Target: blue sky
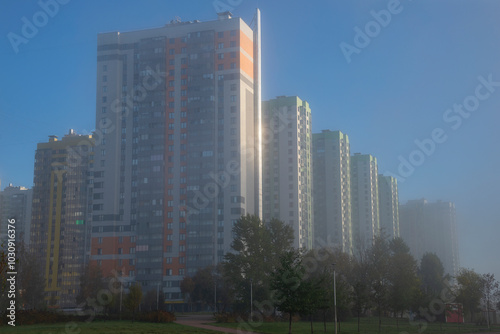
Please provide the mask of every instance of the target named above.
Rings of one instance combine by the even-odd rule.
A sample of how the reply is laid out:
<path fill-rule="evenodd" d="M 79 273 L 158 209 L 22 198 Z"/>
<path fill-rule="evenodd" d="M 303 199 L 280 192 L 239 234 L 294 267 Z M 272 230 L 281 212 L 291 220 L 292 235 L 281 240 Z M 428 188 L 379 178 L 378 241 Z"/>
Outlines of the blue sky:
<path fill-rule="evenodd" d="M 233 8 L 232 12 L 249 23 L 257 6 L 262 10 L 263 45 L 263 99 L 269 99 L 279 95 L 297 95 L 309 102 L 313 112 L 313 131 L 317 132 L 323 129 L 342 130 L 350 136 L 352 152 L 371 153 L 378 158 L 380 172 L 398 173 L 401 158 L 409 160 L 411 155 L 419 165 L 399 186 L 401 202 L 418 198 L 453 201 L 457 206 L 461 264 L 482 273 L 493 272 L 500 278 L 498 259 L 500 253 L 499 172 L 500 114 L 500 87 L 481 88 L 481 94 L 489 93 L 488 97 L 474 100 L 480 77 L 500 83 L 500 1 L 424 0 L 417 1 L 401 0 L 399 6 L 394 7 L 393 1 L 274 1 L 240 0 L 166 1 L 162 0 L 132 1 L 62 0 L 57 12 L 44 23 L 39 2 L 6 0 L 0 4 L 0 176 L 2 189 L 9 183 L 32 187 L 34 152 L 38 142 L 46 141 L 48 135 L 63 135 L 71 127 L 82 134 L 94 130 L 96 45 L 97 33 L 118 30 L 125 31 L 161 26 L 178 16 L 183 20 L 212 20 L 216 18 L 216 7 L 225 4 Z M 374 29 L 372 11 L 379 12 L 393 7 L 390 21 L 378 30 L 369 30 L 370 43 L 353 53 L 349 64 L 340 47 L 342 42 L 355 47 L 355 27 L 366 32 L 366 27 Z M 434 129 L 441 129 L 447 141 L 436 144 L 432 154 L 419 156 L 415 142 L 429 139 Z M 451 127 L 457 123 L 444 120 L 447 110 L 465 102 L 471 103 L 472 110 L 456 130 Z M 9 38 L 16 34 L 22 37 L 23 17 L 32 23 L 35 16 L 39 21 L 39 30 L 19 45 L 17 54 Z"/>

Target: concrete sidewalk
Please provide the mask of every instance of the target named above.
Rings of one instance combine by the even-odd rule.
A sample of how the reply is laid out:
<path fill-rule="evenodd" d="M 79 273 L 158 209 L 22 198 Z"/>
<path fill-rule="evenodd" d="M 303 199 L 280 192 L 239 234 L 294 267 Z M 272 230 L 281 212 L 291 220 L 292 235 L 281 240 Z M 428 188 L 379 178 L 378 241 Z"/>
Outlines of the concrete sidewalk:
<path fill-rule="evenodd" d="M 226 327 L 217 327 L 215 323 L 211 325 L 206 324 L 214 321 L 212 315 L 189 315 L 187 316 L 182 316 L 177 318 L 176 323 L 183 325 L 188 326 L 210 330 L 217 331 L 221 333 L 244 334 L 260 334 L 257 332 L 252 332 L 244 330 L 242 328 L 251 328 L 251 326 L 247 324 L 241 325 L 242 329 L 224 328 Z"/>

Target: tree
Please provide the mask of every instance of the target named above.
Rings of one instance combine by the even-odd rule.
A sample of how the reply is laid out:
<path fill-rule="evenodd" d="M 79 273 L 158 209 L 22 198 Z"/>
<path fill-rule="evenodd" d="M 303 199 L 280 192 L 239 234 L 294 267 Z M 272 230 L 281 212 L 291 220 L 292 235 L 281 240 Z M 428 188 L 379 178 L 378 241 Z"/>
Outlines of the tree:
<path fill-rule="evenodd" d="M 135 315 L 136 311 L 140 304 L 142 299 L 142 291 L 141 287 L 139 283 L 135 283 L 129 288 L 129 292 L 126 297 L 124 301 L 124 303 L 125 307 L 131 311 L 133 315 L 133 322 L 135 319 Z"/>
<path fill-rule="evenodd" d="M 339 319 L 344 319 L 350 316 L 350 310 L 352 301 L 351 290 L 352 288 L 349 282 L 353 264 L 353 258 L 349 255 L 336 248 L 323 248 L 310 251 L 304 256 L 303 263 L 309 277 L 318 279 L 323 290 L 322 303 L 319 309 L 323 310 L 323 318 L 326 319 L 326 310 L 330 309 L 333 316 L 334 293 L 333 288 L 333 269 L 332 264 L 335 264 L 336 280 L 336 289 L 337 311 Z"/>
<path fill-rule="evenodd" d="M 444 268 L 442 263 L 438 256 L 434 253 L 425 253 L 420 261 L 419 276 L 422 284 L 422 288 L 426 295 L 432 298 L 438 296 L 441 292 L 445 286 L 444 281 Z"/>
<path fill-rule="evenodd" d="M 193 276 L 194 288 L 192 294 L 192 301 L 203 303 L 201 304 L 213 305 L 215 311 L 214 297 L 215 299 L 215 284 L 213 272 L 214 272 L 214 266 L 208 266 L 207 268 L 201 269 Z"/>
<path fill-rule="evenodd" d="M 83 274 L 80 277 L 80 291 L 76 298 L 78 304 L 86 303 L 90 300 L 96 299 L 100 290 L 105 288 L 105 284 L 102 273 L 101 268 L 97 265 L 88 263 L 84 268 Z"/>
<path fill-rule="evenodd" d="M 287 252 L 280 257 L 278 266 L 271 275 L 271 288 L 275 293 L 274 306 L 278 308 L 281 311 L 289 313 L 289 334 L 291 334 L 292 326 L 292 318 L 294 314 L 304 309 L 304 306 L 307 293 L 308 284 L 304 284 L 303 279 L 305 272 L 302 262 L 301 254 L 298 251 L 292 250 Z"/>
<path fill-rule="evenodd" d="M 180 284 L 181 293 L 183 294 L 187 302 L 190 307 L 191 312 L 192 310 L 192 304 L 193 300 L 192 296 L 195 286 L 195 284 L 192 278 L 188 276 L 184 277 Z"/>
<path fill-rule="evenodd" d="M 2 293 L 5 288 L 7 283 L 6 278 L 5 276 L 8 262 L 7 257 L 6 251 L 3 249 L 5 248 L 4 244 L 0 244 L 0 281 L 1 279 L 0 286 L 0 293 Z"/>
<path fill-rule="evenodd" d="M 367 259 L 369 278 L 371 285 L 371 298 L 375 303 L 377 309 L 379 321 L 379 333 L 381 329 L 382 313 L 386 309 L 388 302 L 388 287 L 389 283 L 388 279 L 389 265 L 389 246 L 384 236 L 378 236 L 374 239 L 372 247 L 368 250 Z"/>
<path fill-rule="evenodd" d="M 354 304 L 354 309 L 357 315 L 357 321 L 358 333 L 360 330 L 360 318 L 362 314 L 369 304 L 370 300 L 370 287 L 368 266 L 366 262 L 365 256 L 362 255 L 358 258 L 354 258 L 352 269 L 348 276 L 352 287 L 351 294 Z"/>
<path fill-rule="evenodd" d="M 401 238 L 394 238 L 389 243 L 389 248 L 391 255 L 389 261 L 388 279 L 389 283 L 389 303 L 397 319 L 397 327 L 399 330 L 398 312 L 402 318 L 403 311 L 410 308 L 414 297 L 419 288 L 420 283 L 417 274 L 417 262 L 410 253 L 410 249 Z"/>
<path fill-rule="evenodd" d="M 157 289 L 152 289 L 148 290 L 144 296 L 143 301 L 143 305 L 145 307 L 140 310 L 149 311 L 163 310 L 164 306 L 165 295 L 164 294 L 161 288 L 159 290 Z"/>
<path fill-rule="evenodd" d="M 302 294 L 302 301 L 299 312 L 310 317 L 310 325 L 311 333 L 313 333 L 313 319 L 312 315 L 318 310 L 325 307 L 324 301 L 326 300 L 323 297 L 327 291 L 324 288 L 323 284 L 326 280 L 326 275 L 315 275 L 308 278 L 302 281 L 299 290 Z"/>
<path fill-rule="evenodd" d="M 478 310 L 483 294 L 484 281 L 481 275 L 470 269 L 462 268 L 456 278 L 458 286 L 457 293 L 457 302 L 462 303 L 464 307 L 464 312 L 470 314 L 471 321 L 475 320 L 474 319 L 474 313 Z"/>
<path fill-rule="evenodd" d="M 263 223 L 259 217 L 254 215 L 247 215 L 241 217 L 233 227 L 233 232 L 235 236 L 231 245 L 233 252 L 226 254 L 223 270 L 224 277 L 230 285 L 236 300 L 240 300 L 240 309 L 248 309 L 250 302 L 250 282 L 253 281 L 253 294 L 254 300 L 259 301 L 270 300 L 270 284 L 271 274 L 278 265 L 279 259 L 281 255 L 290 250 L 292 246 L 294 238 L 293 233 L 293 228 L 278 220 L 274 219 L 267 224 Z"/>
<path fill-rule="evenodd" d="M 494 274 L 487 273 L 482 275 L 483 285 L 483 291 L 482 291 L 485 302 L 487 314 L 487 319 L 488 329 L 490 324 L 489 319 L 489 315 L 490 309 L 495 307 L 491 303 L 493 297 L 498 290 L 499 288 L 499 284 L 496 280 L 494 276 Z"/>
<path fill-rule="evenodd" d="M 38 309 L 45 306 L 44 295 L 45 280 L 36 259 L 33 254 L 29 253 L 26 249 L 24 243 L 21 242 L 18 249 L 19 266 L 18 273 L 18 290 L 20 293 L 20 297 L 25 309 Z"/>

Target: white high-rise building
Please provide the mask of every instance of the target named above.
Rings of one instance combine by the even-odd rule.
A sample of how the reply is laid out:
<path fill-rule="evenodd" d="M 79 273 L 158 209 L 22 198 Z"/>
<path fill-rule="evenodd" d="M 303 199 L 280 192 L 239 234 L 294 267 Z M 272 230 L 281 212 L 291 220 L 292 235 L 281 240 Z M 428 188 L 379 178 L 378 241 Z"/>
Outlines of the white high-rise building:
<path fill-rule="evenodd" d="M 313 134 L 313 170 L 314 218 L 315 248 L 334 246 L 339 248 L 344 252 L 352 254 L 353 240 L 353 233 L 351 217 L 351 184 L 350 161 L 350 146 L 348 136 L 340 131 L 324 130 L 320 133 Z"/>
<path fill-rule="evenodd" d="M 400 236 L 399 223 L 399 203 L 397 179 L 391 176 L 385 176 L 379 173 L 378 177 L 379 199 L 379 208 L 380 226 L 382 233 L 391 238 L 396 238 Z"/>
<path fill-rule="evenodd" d="M 379 205 L 378 172 L 377 159 L 370 154 L 362 155 L 356 152 L 351 158 L 352 219 L 354 239 L 354 251 L 355 253 L 361 250 L 371 247 L 373 240 L 380 232 Z"/>
<path fill-rule="evenodd" d="M 280 96 L 275 99 L 263 102 L 263 217 L 266 222 L 275 217 L 294 227 L 295 236 L 295 247 L 309 249 L 313 248 L 312 156 L 311 110 L 308 103 L 296 96 Z"/>

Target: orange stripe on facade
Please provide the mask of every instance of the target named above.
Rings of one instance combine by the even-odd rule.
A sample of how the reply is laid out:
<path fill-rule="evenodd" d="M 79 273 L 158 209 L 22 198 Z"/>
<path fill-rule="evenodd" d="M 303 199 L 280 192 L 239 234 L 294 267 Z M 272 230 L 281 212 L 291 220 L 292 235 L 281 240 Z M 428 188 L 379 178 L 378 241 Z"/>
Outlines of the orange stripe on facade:
<path fill-rule="evenodd" d="M 240 69 L 250 76 L 253 80 L 254 76 L 254 66 L 253 61 L 247 58 L 247 56 L 240 52 Z"/>
<path fill-rule="evenodd" d="M 250 57 L 254 58 L 253 51 L 254 50 L 253 41 L 245 34 L 240 30 L 240 46 Z"/>

